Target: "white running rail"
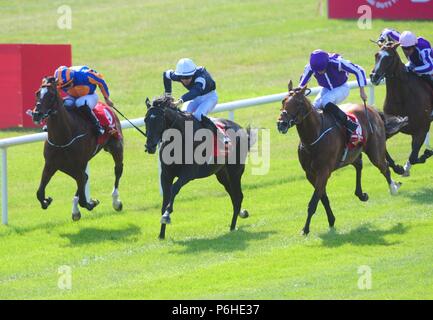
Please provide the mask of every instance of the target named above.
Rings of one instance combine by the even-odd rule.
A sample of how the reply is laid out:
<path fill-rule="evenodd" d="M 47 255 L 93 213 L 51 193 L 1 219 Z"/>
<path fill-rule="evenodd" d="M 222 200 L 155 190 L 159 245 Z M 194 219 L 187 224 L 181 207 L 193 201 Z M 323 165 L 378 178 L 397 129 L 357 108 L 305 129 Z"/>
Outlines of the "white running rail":
<path fill-rule="evenodd" d="M 40 133 L 2 139 L 0 141 L 0 146 L 2 159 L 1 164 L 2 175 L 1 184 L 2 223 L 4 225 L 8 224 L 8 194 L 7 183 L 8 179 L 7 170 L 7 149 L 19 145 L 43 141 L 47 140 L 47 133 Z M 234 111 L 240 109 L 277 102 L 279 102 L 287 95 L 287 92 L 259 97 L 218 104 L 211 113 L 229 112 L 229 119 L 234 121 Z M 374 87 L 368 79 L 369 95 L 368 105 L 374 105 Z M 144 126 L 144 118 L 137 118 L 130 121 L 137 126 Z M 132 128 L 132 125 L 126 121 L 122 121 L 121 125 L 123 129 L 127 129 Z M 320 87 L 311 88 L 311 96 L 317 95 L 320 91 Z M 357 81 L 348 82 L 350 89 L 358 88 Z"/>

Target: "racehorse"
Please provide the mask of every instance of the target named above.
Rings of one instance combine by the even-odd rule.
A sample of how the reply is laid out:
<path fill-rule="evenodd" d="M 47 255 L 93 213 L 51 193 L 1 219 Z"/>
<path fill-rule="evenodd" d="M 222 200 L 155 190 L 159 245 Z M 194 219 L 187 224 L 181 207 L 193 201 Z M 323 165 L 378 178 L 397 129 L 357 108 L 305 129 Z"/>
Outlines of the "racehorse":
<path fill-rule="evenodd" d="M 371 82 L 375 85 L 379 85 L 382 79 L 386 78 L 386 98 L 384 104 L 383 110 L 386 115 L 403 116 L 408 116 L 409 121 L 407 126 L 401 129 L 401 132 L 412 136 L 412 150 L 404 169 L 396 164 L 387 152 L 387 160 L 395 172 L 408 176 L 410 175 L 410 169 L 411 165 L 425 162 L 429 157 L 433 155 L 433 151 L 426 149 L 421 157 L 419 157 L 419 152 L 429 130 L 433 105 L 433 91 L 427 82 L 412 72 L 407 72 L 405 66 L 401 60 L 397 51 L 399 43 L 391 43 L 380 45 L 380 49 L 375 56 L 375 66 L 370 76 Z"/>
<path fill-rule="evenodd" d="M 218 123 L 223 125 L 226 130 L 231 130 L 236 136 L 232 140 L 236 158 L 233 162 L 222 161 L 200 162 L 196 158 L 186 161 L 188 154 L 196 154 L 202 144 L 195 140 L 196 134 L 201 127 L 199 123 L 191 114 L 183 112 L 173 106 L 173 99 L 168 97 L 161 97 L 153 100 L 152 104 L 146 99 L 147 111 L 145 118 L 147 140 L 145 146 L 146 151 L 150 154 L 154 154 L 160 141 L 159 155 L 161 166 L 161 185 L 163 193 L 161 226 L 159 238 L 164 240 L 165 236 L 166 225 L 171 223 L 170 215 L 172 214 L 175 197 L 183 186 L 194 179 L 204 178 L 215 174 L 218 180 L 225 188 L 231 199 L 233 207 L 233 213 L 230 230 L 235 230 L 238 215 L 242 218 L 246 218 L 250 214 L 245 210 L 241 210 L 243 195 L 241 185 L 241 179 L 245 169 L 245 160 L 250 147 L 253 143 L 249 129 L 245 130 L 232 121 L 224 119 L 215 119 Z M 181 148 L 174 152 L 181 157 L 180 161 L 170 163 L 164 156 L 173 145 L 173 139 L 166 139 L 164 135 L 171 131 L 169 129 L 174 130 L 182 136 L 179 144 Z M 192 135 L 186 131 L 187 123 L 192 124 Z M 193 147 L 188 151 L 187 146 L 190 141 Z M 176 177 L 176 182 L 172 183 Z"/>
<path fill-rule="evenodd" d="M 113 113 L 115 122 L 120 134 L 118 139 L 111 135 L 103 146 L 98 144 L 91 123 L 83 118 L 78 110 L 67 111 L 63 104 L 63 100 L 58 91 L 55 77 L 46 77 L 36 95 L 36 106 L 32 113 L 32 118 L 35 123 L 39 124 L 46 119 L 48 137 L 44 146 L 44 154 L 45 162 L 39 187 L 37 191 L 37 197 L 43 209 L 47 209 L 53 200 L 51 197 L 45 198 L 45 189 L 53 175 L 59 170 L 74 178 L 77 184 L 77 190 L 73 201 L 72 218 L 75 222 L 81 218 L 81 214 L 78 208 L 78 204 L 89 211 L 98 205 L 100 201 L 91 199 L 88 203 L 85 193 L 85 187 L 88 177 L 85 171 L 89 160 L 97 154 L 102 148 L 112 154 L 115 164 L 115 178 L 114 189 L 112 193 L 113 206 L 116 211 L 121 211 L 123 206 L 119 198 L 118 186 L 123 170 L 123 141 L 120 124 L 117 116 Z"/>
<path fill-rule="evenodd" d="M 311 91 L 305 87 L 293 89 L 292 80 L 288 86 L 288 95 L 283 99 L 281 111 L 277 124 L 279 132 L 285 134 L 289 128 L 296 126 L 301 141 L 298 148 L 298 156 L 302 167 L 306 173 L 306 177 L 315 189 L 308 206 L 308 216 L 302 232 L 305 236 L 309 233 L 311 219 L 317 208 L 319 199 L 325 208 L 330 228 L 334 226 L 335 220 L 326 191 L 327 182 L 333 171 L 350 164 L 356 168 L 356 184 L 355 195 L 362 201 L 368 201 L 368 194 L 363 192 L 361 184 L 361 175 L 363 166 L 362 157 L 362 151 L 366 153 L 370 160 L 380 171 L 385 177 L 390 189 L 391 194 L 396 194 L 401 184 L 392 181 L 390 171 L 385 157 L 386 149 L 386 133 L 384 124 L 378 112 L 372 108 L 368 106 L 368 119 L 363 105 L 353 104 L 348 104 L 340 106 L 344 111 L 349 112 L 356 116 L 364 132 L 365 144 L 359 144 L 351 150 L 346 149 L 347 140 L 345 130 L 341 128 L 330 114 L 317 111 L 306 97 Z M 405 122 L 396 122 L 400 127 Z M 368 122 L 370 122 L 372 130 L 369 130 Z M 389 128 L 395 131 L 399 128 Z"/>

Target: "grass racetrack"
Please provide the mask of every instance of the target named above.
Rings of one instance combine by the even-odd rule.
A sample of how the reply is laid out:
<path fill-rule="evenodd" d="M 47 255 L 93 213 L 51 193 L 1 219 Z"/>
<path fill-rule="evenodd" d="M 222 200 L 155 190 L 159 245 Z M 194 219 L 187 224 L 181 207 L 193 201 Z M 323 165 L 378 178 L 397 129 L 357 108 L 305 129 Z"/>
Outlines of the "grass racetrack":
<path fill-rule="evenodd" d="M 8 149 L 9 175 L 9 226 L 0 226 L 0 299 L 313 299 L 433 299 L 433 184 L 432 161 L 413 167 L 409 178 L 392 177 L 404 183 L 398 195 L 391 198 L 385 179 L 364 156 L 363 187 L 371 199 L 363 204 L 354 196 L 355 170 L 351 166 L 335 172 L 330 179 L 327 190 L 336 219 L 336 231 L 329 231 L 324 208 L 319 204 L 308 238 L 300 236 L 312 190 L 297 160 L 298 133 L 292 128 L 286 136 L 277 132 L 275 123 L 279 113 L 280 103 L 236 111 L 235 120 L 242 125 L 269 128 L 271 133 L 271 160 L 269 173 L 261 176 L 253 175 L 249 164 L 243 179 L 244 205 L 251 215 L 247 220 L 238 219 L 238 231 L 229 232 L 232 209 L 230 199 L 215 177 L 194 181 L 182 189 L 177 199 L 165 242 L 158 240 L 161 201 L 158 185 L 157 158 L 144 153 L 144 138 L 134 130 L 125 130 L 125 168 L 119 191 L 125 208 L 120 214 L 111 208 L 111 192 L 114 179 L 113 163 L 109 154 L 101 153 L 91 163 L 91 194 L 102 202 L 92 213 L 81 209 L 82 219 L 74 223 L 71 219 L 71 205 L 76 183 L 64 174 L 57 173 L 48 186 L 47 194 L 55 199 L 47 212 L 41 209 L 35 195 L 43 165 L 42 142 Z M 191 1 L 25 1 L 13 2 L 0 0 L 0 43 L 72 43 L 74 65 L 88 65 L 103 73 L 109 85 L 113 102 L 131 118 L 145 116 L 145 98 L 163 94 L 162 71 L 174 67 L 180 57 L 191 57 L 200 65 L 205 65 L 216 80 L 220 103 L 286 91 L 288 78 L 298 79 L 312 50 L 319 48 L 340 53 L 346 58 L 364 67 L 368 74 L 373 66 L 376 47 L 367 40 L 377 37 L 384 27 L 393 27 L 401 31 L 409 29 L 433 41 L 432 22 L 403 22 L 374 20 L 372 30 L 360 30 L 355 21 L 329 20 L 317 13 L 317 1 Z M 410 137 L 399 135 L 389 141 L 388 148 L 398 163 L 405 164 L 410 151 Z M 57 29 L 57 7 L 68 3 L 72 10 L 72 30 Z M 63 265 L 72 269 L 72 289 L 59 290 L 59 270 Z M 360 290 L 358 285 L 364 265 L 371 269 L 372 289 Z M 0 131 L 0 138 L 40 131 L 17 129 Z M 376 88 L 376 107 L 382 108 L 385 87 Z M 358 91 L 353 89 L 347 101 L 360 101 Z M 184 91 L 180 84 L 174 84 L 174 95 L 178 98 Z"/>

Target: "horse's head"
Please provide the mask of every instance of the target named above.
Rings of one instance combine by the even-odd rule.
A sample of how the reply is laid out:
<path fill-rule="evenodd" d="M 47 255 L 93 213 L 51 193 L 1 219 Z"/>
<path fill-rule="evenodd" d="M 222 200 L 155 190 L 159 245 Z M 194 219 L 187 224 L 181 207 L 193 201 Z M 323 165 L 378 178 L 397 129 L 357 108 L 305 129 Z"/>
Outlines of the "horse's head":
<path fill-rule="evenodd" d="M 161 141 L 163 133 L 166 128 L 165 112 L 166 108 L 171 108 L 173 104 L 173 98 L 169 97 L 160 97 L 155 99 L 150 104 L 150 100 L 148 98 L 146 99 L 147 111 L 144 121 L 146 126 L 146 132 L 147 140 L 145 145 L 145 149 L 148 153 L 153 154 L 156 152 L 157 144 Z"/>
<path fill-rule="evenodd" d="M 375 85 L 379 85 L 382 80 L 387 76 L 389 76 L 395 73 L 398 66 L 398 62 L 401 61 L 397 51 L 399 44 L 400 43 L 388 42 L 386 44 L 380 45 L 380 50 L 376 53 L 375 58 L 375 66 L 370 76 L 371 82 Z"/>
<path fill-rule="evenodd" d="M 279 118 L 277 122 L 277 127 L 280 133 L 286 134 L 289 128 L 301 123 L 305 118 L 307 114 L 311 111 L 311 105 L 306 97 L 312 91 L 306 87 L 298 88 L 293 88 L 293 84 L 290 79 L 288 86 L 288 95 L 283 99 L 282 103 L 281 112 Z"/>
<path fill-rule="evenodd" d="M 32 119 L 35 124 L 40 124 L 42 120 L 46 119 L 53 115 L 57 113 L 57 106 L 56 102 L 59 98 L 59 94 L 57 90 L 57 83 L 54 77 L 45 77 L 42 82 L 40 89 L 36 93 L 36 105 L 32 113 Z"/>

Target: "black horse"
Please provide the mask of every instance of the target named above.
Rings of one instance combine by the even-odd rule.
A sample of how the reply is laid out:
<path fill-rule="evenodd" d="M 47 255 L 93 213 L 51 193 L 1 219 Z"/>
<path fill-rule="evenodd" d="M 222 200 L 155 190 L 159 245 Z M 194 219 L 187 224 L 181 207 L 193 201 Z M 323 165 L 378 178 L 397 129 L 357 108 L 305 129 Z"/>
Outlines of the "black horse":
<path fill-rule="evenodd" d="M 251 145 L 253 144 L 249 128 L 245 130 L 235 123 L 225 119 L 216 119 L 219 123 L 223 124 L 226 130 L 233 132 L 234 136 L 230 135 L 232 150 L 235 154 L 234 160 L 230 161 L 229 156 L 225 155 L 223 161 L 212 155 L 206 154 L 200 159 L 206 159 L 210 161 L 201 161 L 194 156 L 191 160 L 187 159 L 193 154 L 203 155 L 202 148 L 206 141 L 206 137 L 196 142 L 197 131 L 202 128 L 200 123 L 191 114 L 183 112 L 173 106 L 173 99 L 168 97 L 159 97 L 150 103 L 149 99 L 146 100 L 147 112 L 145 119 L 147 140 L 145 146 L 146 151 L 151 154 L 155 153 L 158 145 L 161 141 L 159 154 L 161 165 L 161 184 L 163 195 L 161 226 L 159 238 L 164 240 L 166 225 L 171 222 L 170 215 L 173 211 L 173 205 L 175 197 L 183 186 L 194 179 L 203 178 L 216 174 L 218 180 L 225 188 L 231 199 L 233 207 L 233 215 L 230 228 L 231 231 L 235 230 L 238 215 L 242 218 L 248 217 L 248 212 L 241 209 L 243 198 L 241 179 L 244 172 L 246 157 Z M 181 140 L 175 141 L 173 135 L 169 140 L 165 137 L 170 133 L 177 133 Z M 171 156 L 180 156 L 179 161 L 167 160 Z M 189 144 L 192 149 L 187 149 Z M 176 182 L 172 183 L 176 177 Z"/>

